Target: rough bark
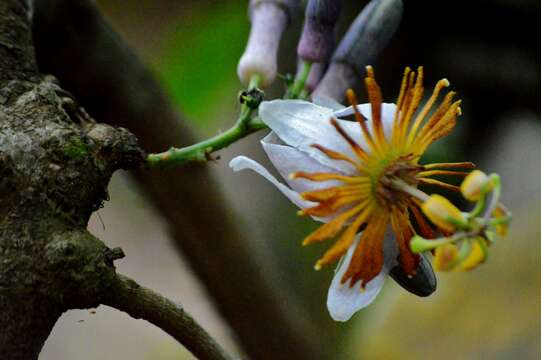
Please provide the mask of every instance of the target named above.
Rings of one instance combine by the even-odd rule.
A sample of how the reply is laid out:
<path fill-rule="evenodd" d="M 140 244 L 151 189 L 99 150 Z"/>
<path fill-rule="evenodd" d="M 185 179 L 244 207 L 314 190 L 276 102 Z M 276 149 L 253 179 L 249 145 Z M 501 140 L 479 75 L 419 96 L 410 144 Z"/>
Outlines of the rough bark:
<path fill-rule="evenodd" d="M 134 309 L 130 314 L 160 325 L 201 359 L 220 360 L 228 358 L 223 351 L 194 320 L 179 307 L 171 306 L 172 302 L 130 281 L 128 286 L 125 278 L 115 273 L 113 261 L 124 256 L 120 249 L 110 249 L 86 230 L 89 217 L 107 197 L 107 186 L 113 172 L 120 168 L 126 169 L 140 166 L 145 159 L 134 135 L 125 129 L 97 123 L 50 77 L 43 78 L 38 74 L 31 36 L 32 1 L 4 0 L 0 4 L 0 283 L 0 352 L 3 360 L 26 360 L 37 359 L 43 345 L 60 315 L 70 309 L 96 307 L 106 300 L 124 310 Z M 157 321 L 164 312 L 177 321 L 164 324 Z M 131 288 L 130 299 L 113 295 L 126 294 Z M 156 306 L 151 300 L 160 301 Z"/>
<path fill-rule="evenodd" d="M 129 167 L 142 161 L 142 154 L 133 135 L 125 130 L 77 118 L 76 122 L 65 110 L 59 87 L 49 81 L 33 82 L 10 80 L 1 90 L 10 95 L 9 100 L 0 105 L 0 237 L 0 327 L 0 350 L 4 359 L 35 359 L 54 324 L 62 312 L 72 308 L 82 308 L 98 306 L 102 293 L 107 291 L 114 272 L 112 252 L 100 241 L 86 231 L 88 218 L 107 196 L 106 188 L 113 171 L 120 167 Z"/>
<path fill-rule="evenodd" d="M 137 177 L 143 189 L 168 221 L 175 243 L 183 252 L 197 274 L 204 283 L 222 314 L 235 331 L 245 351 L 255 359 L 318 359 L 327 358 L 324 353 L 325 343 L 294 304 L 282 294 L 280 288 L 273 285 L 248 246 L 249 239 L 245 239 L 234 224 L 216 184 L 206 166 L 192 165 L 174 169 L 164 169 L 138 172 Z M 127 127 L 136 134 L 146 151 L 162 151 L 172 145 L 180 146 L 195 142 L 187 127 L 149 71 L 88 1 L 45 0 L 40 2 L 36 12 L 35 32 L 38 62 L 42 71 L 53 74 L 100 120 Z"/>

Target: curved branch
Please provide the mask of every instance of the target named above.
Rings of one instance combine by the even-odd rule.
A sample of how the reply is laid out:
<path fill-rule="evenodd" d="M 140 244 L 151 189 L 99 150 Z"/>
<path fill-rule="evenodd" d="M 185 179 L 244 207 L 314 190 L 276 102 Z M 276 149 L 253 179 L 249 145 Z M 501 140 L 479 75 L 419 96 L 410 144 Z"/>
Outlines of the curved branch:
<path fill-rule="evenodd" d="M 117 275 L 112 284 L 110 291 L 102 301 L 102 303 L 124 312 L 136 319 L 144 319 L 162 329 L 182 344 L 199 359 L 206 360 L 223 360 L 232 359 L 208 333 L 178 304 L 151 290 L 141 286 L 131 279 L 122 275 Z"/>

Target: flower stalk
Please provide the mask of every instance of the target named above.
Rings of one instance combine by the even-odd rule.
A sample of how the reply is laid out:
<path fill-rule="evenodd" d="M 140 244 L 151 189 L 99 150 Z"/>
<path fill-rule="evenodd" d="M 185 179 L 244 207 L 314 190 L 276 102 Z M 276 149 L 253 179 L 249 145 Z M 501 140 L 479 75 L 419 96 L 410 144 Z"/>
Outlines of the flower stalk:
<path fill-rule="evenodd" d="M 261 83 L 262 79 L 258 74 L 251 77 L 249 88 L 247 91 L 242 92 L 239 99 L 242 104 L 240 114 L 234 126 L 222 133 L 198 143 L 182 148 L 177 148 L 173 147 L 164 152 L 158 153 L 152 153 L 148 155 L 146 161 L 149 166 L 154 167 L 179 165 L 192 162 L 206 162 L 213 159 L 211 155 L 214 152 L 226 147 L 240 139 L 245 137 L 261 129 L 266 128 L 266 126 L 259 118 L 252 115 L 259 105 L 263 98 L 263 92 L 256 87 Z"/>
<path fill-rule="evenodd" d="M 294 81 L 289 88 L 284 98 L 289 99 L 296 99 L 300 98 L 303 93 L 304 88 L 312 67 L 312 63 L 306 60 L 302 62 L 301 68 L 298 75 Z"/>

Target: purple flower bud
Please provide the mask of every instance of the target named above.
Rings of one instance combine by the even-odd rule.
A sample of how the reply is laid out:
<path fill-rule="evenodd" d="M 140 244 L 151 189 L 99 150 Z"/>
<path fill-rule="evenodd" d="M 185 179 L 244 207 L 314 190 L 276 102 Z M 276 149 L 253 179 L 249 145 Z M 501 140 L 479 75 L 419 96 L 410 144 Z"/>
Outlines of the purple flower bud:
<path fill-rule="evenodd" d="M 306 10 L 304 28 L 298 45 L 297 52 L 301 59 L 311 62 L 326 62 L 329 58 L 332 52 L 334 45 L 334 29 L 339 16 L 342 0 L 309 0 Z"/>
<path fill-rule="evenodd" d="M 251 77 L 257 75 L 261 77 L 261 86 L 265 86 L 271 83 L 275 79 L 277 71 L 277 56 L 280 39 L 287 24 L 295 13 L 298 6 L 298 0 L 251 0 L 249 9 L 250 19 L 252 25 L 248 42 L 246 49 L 239 62 L 237 69 L 238 76 L 244 85 L 249 84 Z"/>
<path fill-rule="evenodd" d="M 330 97 L 337 100 L 342 100 L 347 88 L 354 86 L 364 73 L 364 67 L 375 60 L 383 48 L 387 45 L 397 29 L 401 19 L 403 10 L 403 4 L 401 0 L 372 0 L 360 13 L 350 27 L 334 53 L 330 67 L 313 95 Z"/>
<path fill-rule="evenodd" d="M 401 0 L 372 0 L 363 10 L 351 25 L 333 56 L 333 61 L 338 62 L 344 62 L 348 64 L 356 70 L 358 74 L 364 74 L 365 66 L 370 62 L 374 61 L 377 56 L 381 51 L 389 42 L 397 29 L 401 19 L 403 11 L 403 4 Z"/>

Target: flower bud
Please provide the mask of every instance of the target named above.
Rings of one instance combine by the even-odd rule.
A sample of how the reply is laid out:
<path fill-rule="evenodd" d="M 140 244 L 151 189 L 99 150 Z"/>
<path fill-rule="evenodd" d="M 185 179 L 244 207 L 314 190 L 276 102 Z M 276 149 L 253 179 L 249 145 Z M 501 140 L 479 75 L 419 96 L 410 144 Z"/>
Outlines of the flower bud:
<path fill-rule="evenodd" d="M 277 56 L 280 39 L 285 28 L 288 22 L 293 15 L 298 4 L 297 0 L 251 0 L 249 13 L 252 25 L 246 49 L 240 60 L 237 68 L 237 72 L 241 82 L 245 85 L 249 84 L 252 76 L 259 76 L 261 80 L 260 86 L 265 86 L 271 83 L 275 79 L 277 71 Z"/>
<path fill-rule="evenodd" d="M 347 89 L 355 86 L 356 81 L 363 77 L 365 66 L 373 62 L 388 43 L 398 27 L 402 16 L 403 5 L 401 0 L 372 0 L 359 14 L 346 33 L 333 55 L 331 65 L 315 91 L 313 96 L 329 97 L 341 102 Z"/>
<path fill-rule="evenodd" d="M 455 232 L 457 225 L 466 225 L 466 219 L 460 210 L 454 206 L 451 202 L 441 195 L 435 194 L 429 197 L 429 199 L 424 202 L 421 207 L 423 211 L 430 221 L 440 228 L 449 232 Z"/>
<path fill-rule="evenodd" d="M 465 198 L 470 201 L 478 201 L 484 193 L 490 190 L 491 184 L 489 177 L 486 174 L 479 170 L 475 170 L 468 174 L 460 186 L 461 193 Z"/>
<path fill-rule="evenodd" d="M 341 0 L 309 0 L 306 8 L 304 28 L 298 45 L 297 52 L 300 58 L 309 62 L 322 63 L 328 61 L 334 46 L 334 40 L 335 26 L 340 12 L 341 4 Z"/>

